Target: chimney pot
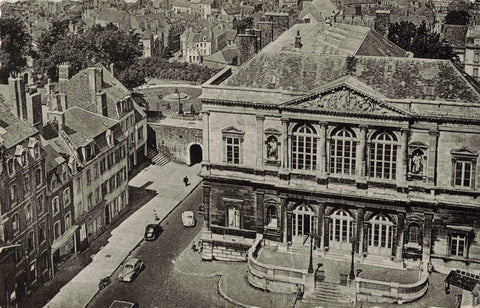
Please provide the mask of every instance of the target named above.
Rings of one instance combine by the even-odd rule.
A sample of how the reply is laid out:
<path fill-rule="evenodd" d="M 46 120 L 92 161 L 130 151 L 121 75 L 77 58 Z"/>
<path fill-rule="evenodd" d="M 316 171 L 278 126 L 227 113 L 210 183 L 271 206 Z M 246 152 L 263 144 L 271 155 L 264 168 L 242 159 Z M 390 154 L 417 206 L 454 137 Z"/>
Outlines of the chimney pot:
<path fill-rule="evenodd" d="M 295 38 L 295 48 L 300 49 L 303 45 L 301 41 L 300 31 L 297 31 L 297 34 Z"/>

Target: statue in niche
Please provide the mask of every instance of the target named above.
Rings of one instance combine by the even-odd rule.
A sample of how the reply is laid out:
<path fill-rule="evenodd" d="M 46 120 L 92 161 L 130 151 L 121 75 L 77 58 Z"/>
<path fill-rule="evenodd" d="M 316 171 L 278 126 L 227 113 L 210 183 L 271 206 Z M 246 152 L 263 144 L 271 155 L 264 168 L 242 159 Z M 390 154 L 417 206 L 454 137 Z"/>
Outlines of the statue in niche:
<path fill-rule="evenodd" d="M 267 159 L 270 160 L 278 160 L 278 141 L 276 137 L 272 136 L 271 136 L 267 138 Z"/>
<path fill-rule="evenodd" d="M 411 167 L 410 169 L 411 173 L 416 174 L 423 174 L 424 161 L 423 156 L 423 152 L 420 150 L 415 150 L 412 154 L 411 163 Z"/>

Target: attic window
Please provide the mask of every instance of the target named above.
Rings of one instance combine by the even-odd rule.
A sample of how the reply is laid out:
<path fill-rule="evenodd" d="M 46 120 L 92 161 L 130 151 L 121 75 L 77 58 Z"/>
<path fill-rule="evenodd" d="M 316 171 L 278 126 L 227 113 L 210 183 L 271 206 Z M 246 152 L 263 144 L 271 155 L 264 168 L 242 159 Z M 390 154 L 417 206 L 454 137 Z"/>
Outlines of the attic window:
<path fill-rule="evenodd" d="M 114 145 L 113 134 L 111 130 L 107 130 L 106 135 L 107 143 L 109 147 L 112 147 Z"/>
<path fill-rule="evenodd" d="M 428 85 L 424 87 L 424 93 L 429 96 L 434 96 L 434 87 L 429 85 Z"/>
<path fill-rule="evenodd" d="M 275 88 L 277 80 L 277 76 L 273 75 L 269 75 L 268 78 L 268 88 L 272 88 L 271 89 Z"/>
<path fill-rule="evenodd" d="M 393 71 L 393 65 L 392 64 L 388 64 L 387 67 L 387 71 L 388 73 L 392 73 Z"/>

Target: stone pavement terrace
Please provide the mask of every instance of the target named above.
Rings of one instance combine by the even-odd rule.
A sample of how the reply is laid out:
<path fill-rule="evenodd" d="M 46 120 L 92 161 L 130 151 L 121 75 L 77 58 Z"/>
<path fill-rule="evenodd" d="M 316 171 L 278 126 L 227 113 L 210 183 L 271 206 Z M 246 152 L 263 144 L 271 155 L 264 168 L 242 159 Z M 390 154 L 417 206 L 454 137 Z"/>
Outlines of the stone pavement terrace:
<path fill-rule="evenodd" d="M 309 246 L 301 250 L 289 251 L 278 251 L 275 246 L 262 246 L 258 254 L 257 260 L 262 263 L 272 265 L 303 270 L 307 270 L 309 265 Z M 362 270 L 360 277 L 366 279 L 388 282 L 394 282 L 402 284 L 410 284 L 419 281 L 419 271 L 410 269 L 395 269 L 363 264 L 359 264 L 355 261 L 355 270 L 360 269 Z M 313 259 L 314 270 L 320 262 L 321 264 L 320 270 L 325 270 L 325 280 L 336 283 L 340 282 L 340 274 L 348 275 L 350 271 L 350 261 L 327 259 L 314 254 Z"/>

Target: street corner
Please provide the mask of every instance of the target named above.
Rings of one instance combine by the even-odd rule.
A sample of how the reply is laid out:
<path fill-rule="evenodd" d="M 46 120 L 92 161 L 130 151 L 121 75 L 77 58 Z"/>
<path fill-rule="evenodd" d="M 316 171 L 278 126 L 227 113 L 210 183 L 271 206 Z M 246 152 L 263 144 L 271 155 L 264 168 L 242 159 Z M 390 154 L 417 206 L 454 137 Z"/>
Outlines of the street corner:
<path fill-rule="evenodd" d="M 201 237 L 201 231 L 184 250 L 178 257 L 177 259 L 173 260 L 175 270 L 181 273 L 186 275 L 201 276 L 215 276 L 222 273 L 217 273 L 215 266 L 212 262 L 202 261 L 202 250 L 199 244 Z"/>

